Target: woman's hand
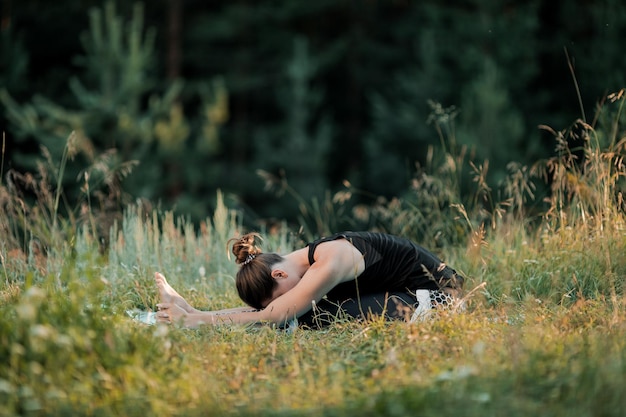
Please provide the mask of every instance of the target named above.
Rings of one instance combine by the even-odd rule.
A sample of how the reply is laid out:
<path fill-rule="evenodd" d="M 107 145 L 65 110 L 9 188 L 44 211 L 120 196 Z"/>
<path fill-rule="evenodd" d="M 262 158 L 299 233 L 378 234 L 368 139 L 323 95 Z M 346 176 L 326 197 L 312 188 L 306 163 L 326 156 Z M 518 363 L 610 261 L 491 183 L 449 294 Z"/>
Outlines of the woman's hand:
<path fill-rule="evenodd" d="M 156 317 L 157 317 L 157 322 L 162 323 L 171 324 L 173 323 L 182 326 L 186 326 L 186 320 L 188 316 L 188 312 L 181 307 L 175 304 L 171 303 L 160 303 L 156 305 L 158 309 Z"/>

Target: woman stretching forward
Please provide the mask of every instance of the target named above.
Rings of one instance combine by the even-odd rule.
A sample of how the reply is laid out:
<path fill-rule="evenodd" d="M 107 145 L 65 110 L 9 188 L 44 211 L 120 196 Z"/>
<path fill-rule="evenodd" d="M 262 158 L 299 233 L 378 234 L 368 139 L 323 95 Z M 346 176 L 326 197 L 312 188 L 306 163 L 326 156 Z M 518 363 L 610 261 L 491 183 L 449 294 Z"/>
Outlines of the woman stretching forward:
<path fill-rule="evenodd" d="M 236 284 L 239 296 L 249 307 L 212 311 L 200 311 L 189 305 L 167 282 L 163 275 L 156 273 L 155 277 L 161 300 L 156 317 L 159 322 L 178 323 L 186 327 L 232 323 L 272 323 L 282 326 L 297 318 L 298 323 L 317 328 L 328 324 L 337 317 L 361 319 L 373 315 L 382 315 L 390 319 L 415 319 L 438 305 L 452 305 L 457 300 L 464 281 L 455 271 L 440 261 L 435 255 L 407 239 L 381 233 L 359 232 L 342 232 L 313 242 L 302 248 L 282 256 L 275 253 L 263 253 L 254 243 L 259 235 L 252 233 L 230 240 L 235 260 L 241 266 L 236 276 Z"/>

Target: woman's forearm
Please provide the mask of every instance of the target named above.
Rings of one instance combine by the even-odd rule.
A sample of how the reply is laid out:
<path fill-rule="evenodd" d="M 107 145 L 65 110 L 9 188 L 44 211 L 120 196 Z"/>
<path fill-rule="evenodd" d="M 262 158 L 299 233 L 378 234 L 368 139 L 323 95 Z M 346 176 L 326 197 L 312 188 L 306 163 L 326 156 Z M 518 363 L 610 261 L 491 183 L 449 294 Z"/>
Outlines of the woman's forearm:
<path fill-rule="evenodd" d="M 264 321 L 264 316 L 263 312 L 247 307 L 241 307 L 239 308 L 235 308 L 213 311 L 201 311 L 189 313 L 183 317 L 182 324 L 183 326 L 189 328 L 196 328 L 205 325 L 238 324 L 256 323 Z"/>
<path fill-rule="evenodd" d="M 184 327 L 191 328 L 197 328 L 204 325 L 241 324 L 253 324 L 266 323 L 283 324 L 295 317 L 294 310 L 281 313 L 272 309 L 256 310 L 249 307 L 234 308 L 214 311 L 200 311 L 186 314 L 181 320 Z"/>
<path fill-rule="evenodd" d="M 227 309 L 214 310 L 208 311 L 216 315 L 231 313 L 244 312 L 250 312 L 259 311 L 249 306 L 244 306 L 242 307 L 229 308 Z"/>

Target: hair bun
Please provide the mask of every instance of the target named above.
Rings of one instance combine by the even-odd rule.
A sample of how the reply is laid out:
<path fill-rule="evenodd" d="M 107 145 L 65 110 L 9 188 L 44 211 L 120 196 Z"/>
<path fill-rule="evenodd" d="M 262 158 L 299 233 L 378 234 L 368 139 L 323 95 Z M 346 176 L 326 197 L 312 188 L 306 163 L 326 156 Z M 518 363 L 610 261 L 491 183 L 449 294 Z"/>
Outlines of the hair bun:
<path fill-rule="evenodd" d="M 257 233 L 248 233 L 237 238 L 233 238 L 228 241 L 229 245 L 232 241 L 232 252 L 235 257 L 235 262 L 238 264 L 243 264 L 249 262 L 254 257 L 262 253 L 261 249 L 255 245 L 255 239 L 262 240 L 260 235 Z"/>

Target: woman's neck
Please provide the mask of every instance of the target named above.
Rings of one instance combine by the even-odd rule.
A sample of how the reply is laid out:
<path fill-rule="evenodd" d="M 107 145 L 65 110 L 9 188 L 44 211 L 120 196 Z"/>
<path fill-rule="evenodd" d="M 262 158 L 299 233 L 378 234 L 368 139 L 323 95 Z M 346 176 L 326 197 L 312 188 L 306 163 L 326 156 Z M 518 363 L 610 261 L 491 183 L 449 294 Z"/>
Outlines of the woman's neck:
<path fill-rule="evenodd" d="M 300 272 L 300 276 L 304 275 L 304 273 L 309 269 L 310 265 L 308 261 L 308 248 L 302 248 L 288 254 L 284 256 L 285 260 L 291 264 L 296 270 Z"/>

